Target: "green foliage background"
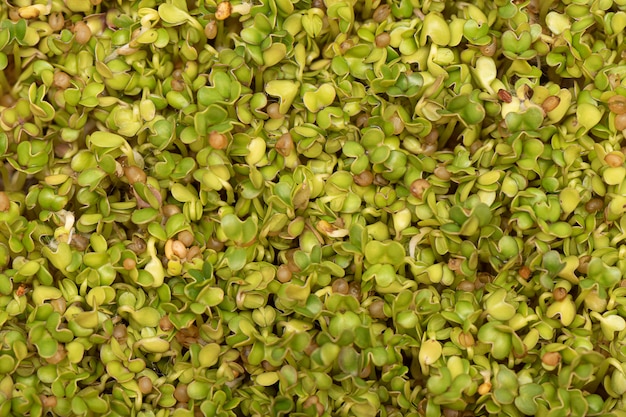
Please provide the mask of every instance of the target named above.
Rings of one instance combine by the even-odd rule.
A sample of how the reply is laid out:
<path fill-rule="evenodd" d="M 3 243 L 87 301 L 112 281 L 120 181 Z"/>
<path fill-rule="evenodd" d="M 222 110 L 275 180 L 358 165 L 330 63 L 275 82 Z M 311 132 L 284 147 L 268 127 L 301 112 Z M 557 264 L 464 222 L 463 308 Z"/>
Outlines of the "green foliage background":
<path fill-rule="evenodd" d="M 626 168 L 623 148 L 626 125 L 626 0 L 535 1 L 323 0 L 186 1 L 182 0 L 5 0 L 0 7 L 0 416 L 487 416 L 626 416 Z"/>

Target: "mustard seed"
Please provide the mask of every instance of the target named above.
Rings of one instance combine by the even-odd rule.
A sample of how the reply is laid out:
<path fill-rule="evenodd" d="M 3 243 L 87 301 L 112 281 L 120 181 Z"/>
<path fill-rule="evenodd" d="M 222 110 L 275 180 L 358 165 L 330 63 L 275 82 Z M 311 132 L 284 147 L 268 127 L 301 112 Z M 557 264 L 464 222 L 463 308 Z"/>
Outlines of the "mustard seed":
<path fill-rule="evenodd" d="M 616 115 L 614 122 L 615 124 L 615 128 L 618 130 L 622 131 L 626 129 L 626 112 L 622 114 Z"/>
<path fill-rule="evenodd" d="M 140 392 L 145 395 L 149 394 L 152 390 L 153 388 L 153 384 L 150 378 L 146 376 L 141 376 L 143 377 L 140 377 L 138 381 L 137 381 Z"/>
<path fill-rule="evenodd" d="M 376 47 L 381 48 L 385 48 L 389 45 L 390 41 L 390 37 L 389 33 L 385 32 L 382 32 L 375 37 L 375 43 Z"/>
<path fill-rule="evenodd" d="M 430 188 L 430 184 L 427 180 L 423 179 L 418 179 L 414 181 L 413 181 L 410 186 L 410 191 L 413 196 L 421 200 L 426 189 Z"/>
<path fill-rule="evenodd" d="M 123 262 L 123 268 L 128 271 L 132 270 L 136 268 L 136 262 L 134 259 L 130 258 L 126 258 Z"/>
<path fill-rule="evenodd" d="M 229 1 L 225 1 L 223 2 L 222 2 L 217 5 L 217 9 L 215 14 L 215 18 L 218 20 L 224 20 L 231 16 L 232 10 L 232 6 L 230 2 Z"/>
<path fill-rule="evenodd" d="M 91 30 L 87 24 L 81 21 L 74 23 L 74 29 L 75 39 L 78 43 L 83 45 L 89 42 L 91 38 L 92 34 Z"/>
<path fill-rule="evenodd" d="M 378 23 L 380 23 L 386 20 L 389 16 L 391 12 L 391 8 L 388 4 L 383 4 L 376 8 L 376 9 L 373 14 L 373 20 Z"/>
<path fill-rule="evenodd" d="M 558 352 L 547 352 L 542 356 L 541 361 L 546 365 L 551 367 L 554 366 L 558 365 L 561 360 L 562 355 Z"/>
<path fill-rule="evenodd" d="M 370 185 L 372 184 L 374 179 L 374 175 L 371 171 L 367 170 L 364 171 L 358 174 L 353 177 L 353 180 L 356 185 L 365 187 Z"/>
<path fill-rule="evenodd" d="M 542 106 L 542 108 L 545 112 L 549 112 L 555 109 L 559 105 L 561 100 L 558 96 L 548 96 L 544 101 L 541 106 Z"/>
<path fill-rule="evenodd" d="M 190 398 L 187 391 L 187 384 L 182 384 L 181 382 L 176 388 L 174 394 L 174 396 L 177 401 L 181 403 L 186 403 L 188 402 Z"/>
<path fill-rule="evenodd" d="M 339 278 L 334 281 L 332 285 L 332 289 L 333 293 L 337 293 L 347 295 L 349 292 L 349 285 L 346 280 L 342 278 Z"/>
<path fill-rule="evenodd" d="M 185 247 L 189 247 L 193 245 L 195 239 L 193 233 L 187 230 L 186 230 L 179 232 L 177 236 L 178 240 L 179 241 L 184 244 Z"/>
<path fill-rule="evenodd" d="M 564 300 L 567 296 L 568 292 L 566 288 L 560 287 L 558 287 L 553 290 L 553 297 L 556 302 Z"/>
<path fill-rule="evenodd" d="M 271 119 L 280 119 L 284 117 L 284 116 L 280 111 L 280 107 L 279 103 L 274 102 L 267 105 L 266 111 L 268 115 Z"/>
<path fill-rule="evenodd" d="M 280 137 L 276 143 L 275 148 L 278 153 L 286 157 L 290 155 L 294 148 L 294 144 L 291 133 L 285 133 Z"/>
<path fill-rule="evenodd" d="M 0 212 L 7 212 L 10 208 L 10 200 L 6 192 L 2 191 L 0 191 Z"/>
<path fill-rule="evenodd" d="M 608 99 L 608 106 L 610 111 L 618 115 L 626 113 L 626 97 L 618 94 L 613 96 Z"/>
<path fill-rule="evenodd" d="M 124 174 L 130 184 L 132 185 L 138 182 L 143 183 L 147 182 L 147 176 L 145 172 L 140 168 L 136 166 L 128 166 L 124 168 Z"/>
<path fill-rule="evenodd" d="M 228 144 L 228 140 L 225 135 L 220 133 L 216 131 L 212 131 L 209 136 L 209 143 L 211 147 L 217 150 L 221 150 L 226 148 Z"/>
<path fill-rule="evenodd" d="M 286 264 L 282 264 L 278 267 L 277 272 L 277 278 L 279 282 L 284 283 L 288 282 L 291 280 L 292 276 L 292 272 Z"/>
<path fill-rule="evenodd" d="M 71 83 L 71 77 L 66 73 L 62 71 L 61 71 L 54 73 L 53 80 L 53 85 L 63 90 L 64 90 L 70 87 Z"/>
<path fill-rule="evenodd" d="M 368 308 L 369 313 L 372 318 L 379 319 L 384 319 L 387 317 L 384 313 L 384 301 L 380 300 L 374 300 L 376 301 L 372 302 Z"/>
<path fill-rule="evenodd" d="M 167 332 L 171 331 L 174 327 L 174 326 L 170 319 L 168 315 L 164 315 L 159 321 L 159 327 L 162 331 Z"/>

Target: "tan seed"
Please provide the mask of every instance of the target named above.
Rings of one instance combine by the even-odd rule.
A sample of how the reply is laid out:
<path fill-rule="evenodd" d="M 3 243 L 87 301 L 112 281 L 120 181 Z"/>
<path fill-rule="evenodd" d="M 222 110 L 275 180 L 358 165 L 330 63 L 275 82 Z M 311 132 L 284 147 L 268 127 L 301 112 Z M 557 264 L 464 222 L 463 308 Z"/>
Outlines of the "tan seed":
<path fill-rule="evenodd" d="M 355 123 L 358 128 L 367 127 L 370 116 L 369 114 L 365 113 L 361 113 L 357 118 Z"/>
<path fill-rule="evenodd" d="M 374 176 L 373 184 L 379 186 L 384 186 L 389 185 L 390 181 L 385 178 L 382 174 L 378 173 Z"/>
<path fill-rule="evenodd" d="M 367 170 L 358 174 L 353 177 L 354 183 L 360 186 L 366 187 L 372 184 L 374 179 L 374 175 L 371 171 Z"/>
<path fill-rule="evenodd" d="M 7 94 L 0 95 L 0 106 L 9 107 L 13 106 L 16 102 L 16 100 L 12 95 L 7 93 Z"/>
<path fill-rule="evenodd" d="M 618 167 L 623 165 L 624 161 L 624 156 L 616 153 L 610 153 L 605 156 L 604 161 L 611 167 Z"/>
<path fill-rule="evenodd" d="M 482 141 L 478 140 L 475 140 L 470 146 L 470 152 L 471 154 L 475 154 L 483 145 Z"/>
<path fill-rule="evenodd" d="M 510 92 L 506 90 L 502 89 L 500 89 L 497 94 L 500 100 L 506 103 L 511 103 L 512 101 L 512 96 Z"/>
<path fill-rule="evenodd" d="M 176 80 L 182 80 L 183 78 L 183 70 L 180 68 L 176 68 L 172 73 L 172 78 Z"/>
<path fill-rule="evenodd" d="M 534 94 L 534 90 L 529 85 L 525 84 L 524 84 L 522 88 L 524 92 L 524 97 L 526 100 L 530 100 L 533 96 Z"/>
<path fill-rule="evenodd" d="M 209 143 L 212 148 L 219 150 L 225 149 L 228 145 L 228 141 L 225 135 L 220 133 L 216 131 L 212 131 L 209 136 Z"/>
<path fill-rule="evenodd" d="M 553 297 L 556 302 L 564 300 L 567 296 L 568 292 L 565 288 L 561 287 L 558 287 L 554 289 L 553 293 Z"/>
<path fill-rule="evenodd" d="M 443 180 L 446 181 L 450 180 L 451 176 L 451 174 L 444 165 L 440 165 L 435 168 L 433 172 L 438 178 Z"/>
<path fill-rule="evenodd" d="M 66 310 L 66 304 L 67 306 L 66 300 L 62 297 L 50 300 L 50 304 L 52 305 L 54 311 L 63 314 Z"/>
<path fill-rule="evenodd" d="M 146 376 L 143 376 L 139 378 L 138 382 L 138 386 L 141 393 L 145 395 L 149 394 L 152 390 L 153 386 L 153 384 L 150 378 Z"/>
<path fill-rule="evenodd" d="M 438 144 L 439 132 L 437 129 L 431 129 L 431 130 L 427 135 L 422 138 L 422 142 L 425 144 Z"/>
<path fill-rule="evenodd" d="M 188 402 L 190 398 L 187 391 L 187 384 L 182 384 L 181 382 L 176 388 L 174 394 L 175 399 L 179 402 L 182 403 L 186 403 Z"/>
<path fill-rule="evenodd" d="M 171 82 L 171 86 L 172 90 L 177 92 L 181 92 L 185 89 L 185 85 L 184 81 L 177 79 L 172 79 Z"/>
<path fill-rule="evenodd" d="M 162 211 L 164 216 L 166 217 L 170 217 L 176 214 L 181 213 L 181 208 L 174 204 L 167 204 L 162 207 Z"/>
<path fill-rule="evenodd" d="M 481 46 L 480 49 L 481 53 L 485 56 L 491 57 L 492 56 L 496 53 L 497 48 L 497 44 L 493 41 L 489 43 L 489 44 Z"/>
<path fill-rule="evenodd" d="M 352 296 L 358 300 L 360 300 L 361 296 L 361 287 L 360 283 L 356 282 L 350 282 L 349 287 L 348 294 Z"/>
<path fill-rule="evenodd" d="M 0 212 L 7 212 L 10 208 L 10 199 L 5 191 L 0 191 Z"/>
<path fill-rule="evenodd" d="M 217 5 L 217 9 L 215 14 L 215 18 L 218 20 L 224 20 L 231 16 L 232 10 L 232 6 L 230 2 L 229 1 L 225 1 Z"/>
<path fill-rule="evenodd" d="M 188 251 L 186 246 L 181 242 L 179 240 L 175 240 L 172 244 L 172 253 L 180 259 L 185 259 Z"/>
<path fill-rule="evenodd" d="M 170 319 L 168 315 L 162 317 L 159 321 L 159 327 L 162 331 L 167 332 L 171 331 L 174 327 L 174 326 Z"/>
<path fill-rule="evenodd" d="M 413 196 L 421 200 L 426 189 L 430 188 L 430 184 L 427 180 L 423 179 L 418 179 L 414 181 L 413 181 L 410 186 L 410 191 Z"/>
<path fill-rule="evenodd" d="M 375 37 L 375 43 L 376 47 L 381 48 L 385 48 L 389 45 L 390 41 L 390 37 L 389 33 L 385 32 L 382 32 Z"/>
<path fill-rule="evenodd" d="M 178 240 L 179 241 L 184 244 L 185 247 L 189 247 L 193 245 L 195 239 L 193 233 L 187 230 L 182 230 L 184 231 L 179 232 L 177 236 Z"/>
<path fill-rule="evenodd" d="M 368 308 L 370 316 L 373 318 L 378 319 L 385 319 L 386 317 L 385 313 L 384 312 L 384 306 L 385 304 L 383 300 L 377 300 L 373 302 L 372 302 Z"/>
<path fill-rule="evenodd" d="M 548 96 L 544 101 L 541 106 L 542 106 L 542 108 L 545 112 L 549 112 L 555 109 L 559 105 L 561 100 L 558 96 Z"/>
<path fill-rule="evenodd" d="M 477 391 L 479 395 L 486 395 L 491 391 L 492 385 L 490 382 L 484 382 L 478 387 Z"/>
<path fill-rule="evenodd" d="M 19 16 L 24 19 L 34 19 L 40 16 L 40 11 L 37 7 L 30 5 L 32 6 L 19 7 L 18 12 Z"/>
<path fill-rule="evenodd" d="M 622 131 L 626 129 L 626 112 L 622 114 L 616 115 L 614 123 L 615 123 L 615 128 L 618 130 Z"/>
<path fill-rule="evenodd" d="M 217 252 L 220 252 L 224 247 L 224 243 L 213 237 L 207 241 L 206 245 L 207 249 L 211 249 Z"/>
<path fill-rule="evenodd" d="M 274 102 L 267 105 L 266 111 L 268 115 L 271 119 L 280 119 L 284 117 L 284 116 L 280 111 L 280 107 L 279 103 Z"/>
<path fill-rule="evenodd" d="M 130 258 L 126 258 L 123 262 L 123 268 L 128 271 L 135 269 L 136 265 L 136 261 L 134 259 Z"/>
<path fill-rule="evenodd" d="M 216 38 L 218 30 L 217 26 L 217 22 L 214 20 L 210 20 L 205 27 L 204 31 L 207 38 L 211 40 Z"/>
<path fill-rule="evenodd" d="M 340 46 L 339 46 L 341 53 L 345 53 L 348 50 L 354 46 L 354 42 L 350 39 L 344 40 L 346 41 L 341 42 Z"/>
<path fill-rule="evenodd" d="M 470 292 L 474 291 L 476 286 L 473 282 L 467 280 L 463 280 L 457 285 L 457 289 L 461 291 Z"/>
<path fill-rule="evenodd" d="M 9 18 L 11 21 L 15 22 L 21 19 L 20 18 L 17 8 L 9 8 L 8 12 Z"/>
<path fill-rule="evenodd" d="M 541 359 L 544 364 L 551 367 L 558 365 L 561 360 L 561 354 L 558 352 L 548 352 L 543 355 Z"/>
<path fill-rule="evenodd" d="M 56 407 L 58 402 L 56 396 L 42 396 L 41 400 L 42 402 L 43 407 L 48 408 L 52 408 Z"/>
<path fill-rule="evenodd" d="M 396 114 L 394 114 L 391 118 L 390 122 L 391 121 L 393 125 L 394 129 L 393 135 L 399 135 L 404 131 L 405 127 L 405 125 L 401 118 Z"/>
<path fill-rule="evenodd" d="M 127 334 L 127 329 L 125 325 L 121 323 L 115 326 L 112 333 L 112 336 L 118 340 L 126 338 Z"/>
<path fill-rule="evenodd" d="M 146 183 L 147 179 L 146 173 L 140 168 L 136 166 L 128 166 L 124 168 L 124 173 L 130 185 L 132 185 L 138 182 L 142 183 Z"/>
<path fill-rule="evenodd" d="M 346 280 L 342 278 L 339 278 L 334 281 L 332 285 L 332 289 L 333 293 L 337 293 L 346 295 L 350 292 L 348 291 L 350 290 L 349 285 Z"/>
<path fill-rule="evenodd" d="M 591 260 L 591 256 L 589 255 L 584 255 L 579 258 L 579 265 L 576 270 L 582 274 L 587 274 L 588 272 L 588 267 Z"/>
<path fill-rule="evenodd" d="M 391 8 L 388 4 L 383 4 L 376 8 L 376 9 L 373 14 L 373 20 L 378 23 L 380 23 L 386 20 L 389 16 L 391 12 Z"/>
<path fill-rule="evenodd" d="M 608 99 L 608 106 L 610 111 L 618 115 L 626 113 L 626 97 L 618 94 L 613 96 Z"/>
<path fill-rule="evenodd" d="M 304 410 L 305 409 L 318 404 L 319 402 L 319 398 L 315 395 L 309 397 L 304 401 L 303 406 Z"/>
<path fill-rule="evenodd" d="M 168 260 L 172 260 L 174 254 L 173 253 L 173 241 L 172 239 L 168 239 L 165 244 L 164 247 L 164 252 L 165 256 Z"/>
<path fill-rule="evenodd" d="M 48 19 L 48 23 L 51 29 L 56 32 L 57 31 L 62 30 L 65 24 L 65 20 L 63 14 L 60 12 L 55 12 L 50 15 Z"/>
<path fill-rule="evenodd" d="M 469 333 L 464 332 L 459 335 L 459 343 L 464 347 L 470 347 L 474 346 L 475 342 L 474 336 L 470 333 Z"/>
<path fill-rule="evenodd" d="M 71 83 L 71 77 L 66 73 L 61 71 L 54 73 L 53 80 L 53 85 L 59 88 L 64 90 L 70 87 Z"/>
<path fill-rule="evenodd" d="M 294 144 L 291 133 L 284 133 L 277 141 L 275 147 L 276 151 L 283 156 L 286 157 L 290 155 L 294 148 Z"/>
<path fill-rule="evenodd" d="M 138 254 L 145 252 L 146 248 L 146 243 L 141 237 L 137 236 L 133 236 L 131 242 L 128 246 L 128 250 L 129 249 L 135 253 Z"/>
<path fill-rule="evenodd" d="M 83 45 L 89 42 L 91 38 L 92 34 L 91 30 L 87 24 L 81 21 L 75 23 L 74 28 L 75 39 L 78 43 Z"/>
<path fill-rule="evenodd" d="M 585 204 L 585 209 L 588 213 L 592 213 L 597 212 L 603 209 L 604 207 L 604 202 L 602 199 L 598 198 L 594 198 L 590 200 Z"/>
<path fill-rule="evenodd" d="M 519 269 L 519 271 L 518 272 L 521 278 L 525 280 L 528 280 L 530 277 L 532 272 L 530 268 L 528 266 L 524 265 Z"/>
<path fill-rule="evenodd" d="M 463 260 L 458 258 L 450 258 L 448 262 L 448 268 L 453 271 L 459 271 L 461 267 Z"/>
<path fill-rule="evenodd" d="M 442 412 L 443 417 L 463 417 L 463 413 L 461 411 L 452 409 L 450 408 L 444 408 L 443 407 Z"/>
<path fill-rule="evenodd" d="M 201 251 L 199 247 L 194 245 L 189 248 L 187 255 L 187 259 L 190 260 L 191 260 L 195 258 L 199 255 Z"/>
<path fill-rule="evenodd" d="M 291 280 L 292 276 L 292 272 L 286 264 L 282 264 L 278 267 L 277 272 L 277 278 L 279 282 L 284 283 L 288 282 Z"/>

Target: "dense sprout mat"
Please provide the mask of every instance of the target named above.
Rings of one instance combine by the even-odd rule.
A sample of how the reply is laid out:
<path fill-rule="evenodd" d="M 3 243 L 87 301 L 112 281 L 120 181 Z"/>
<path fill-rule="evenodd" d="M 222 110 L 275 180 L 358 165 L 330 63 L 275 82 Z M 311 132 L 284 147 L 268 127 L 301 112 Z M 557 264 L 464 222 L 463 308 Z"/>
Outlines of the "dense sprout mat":
<path fill-rule="evenodd" d="M 529 416 L 626 416 L 626 51 L 626 0 L 498 0 L 492 1 L 380 0 L 198 0 L 2 0 L 0 14 L 0 416 L 301 416 L 410 417 Z"/>

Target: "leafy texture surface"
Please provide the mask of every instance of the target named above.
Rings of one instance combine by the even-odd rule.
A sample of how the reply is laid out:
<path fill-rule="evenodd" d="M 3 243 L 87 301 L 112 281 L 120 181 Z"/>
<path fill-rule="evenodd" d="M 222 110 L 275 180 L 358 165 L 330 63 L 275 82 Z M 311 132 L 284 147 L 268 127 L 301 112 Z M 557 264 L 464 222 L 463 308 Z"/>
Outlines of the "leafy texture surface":
<path fill-rule="evenodd" d="M 607 0 L 540 1 L 300 0 L 6 0 L 0 6 L 0 416 L 218 416 L 466 417 L 473 416 L 626 416 L 626 168 L 624 161 L 626 118 L 626 2 Z"/>

